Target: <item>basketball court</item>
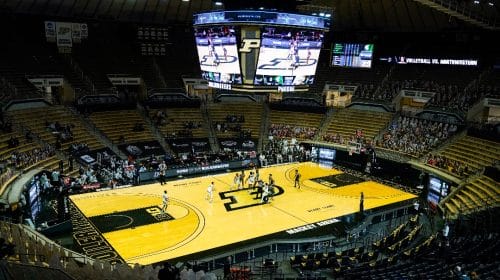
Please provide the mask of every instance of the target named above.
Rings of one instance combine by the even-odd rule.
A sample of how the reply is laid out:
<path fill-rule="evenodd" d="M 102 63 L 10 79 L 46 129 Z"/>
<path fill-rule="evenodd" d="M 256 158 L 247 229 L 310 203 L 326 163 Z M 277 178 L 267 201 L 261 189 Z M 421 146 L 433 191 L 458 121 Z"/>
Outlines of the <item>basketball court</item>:
<path fill-rule="evenodd" d="M 260 198 L 256 199 L 256 192 L 249 189 L 229 190 L 233 183 L 234 172 L 173 181 L 162 186 L 158 183 L 140 186 L 70 196 L 75 241 L 86 254 L 102 259 L 113 259 L 118 262 L 149 264 L 190 255 L 196 253 L 255 239 L 330 220 L 359 211 L 360 193 L 364 192 L 364 209 L 371 209 L 415 198 L 414 195 L 371 181 L 367 181 L 331 168 L 308 162 L 274 166 L 260 169 L 260 178 L 267 182 L 269 174 L 272 173 L 276 183 L 275 195 L 270 203 L 262 204 Z M 161 211 L 163 190 L 168 191 L 171 200 L 165 215 Z M 213 181 L 216 189 L 212 203 L 206 200 L 207 186 Z M 301 189 L 295 188 L 293 176 L 296 168 L 301 175 Z M 247 178 L 250 171 L 245 171 Z"/>

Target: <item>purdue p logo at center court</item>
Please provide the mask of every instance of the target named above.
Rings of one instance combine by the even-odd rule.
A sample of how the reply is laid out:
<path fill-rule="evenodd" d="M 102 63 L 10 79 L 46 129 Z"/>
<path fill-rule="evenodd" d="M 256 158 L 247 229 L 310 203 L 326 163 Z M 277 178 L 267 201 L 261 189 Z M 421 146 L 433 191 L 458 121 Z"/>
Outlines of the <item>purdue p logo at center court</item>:
<path fill-rule="evenodd" d="M 260 47 L 260 39 L 248 39 L 244 38 L 246 39 L 242 39 L 242 45 L 240 49 L 238 50 L 242 53 L 249 53 L 253 50 L 251 49 L 259 49 Z"/>
<path fill-rule="evenodd" d="M 220 199 L 228 201 L 224 203 L 224 206 L 228 212 L 231 211 L 242 209 L 250 207 L 254 207 L 262 205 L 261 201 L 261 197 L 258 197 L 258 192 L 257 188 L 253 189 L 245 188 L 243 189 L 233 190 L 219 193 Z M 283 188 L 277 185 L 273 186 L 274 192 L 273 197 L 275 197 L 283 194 L 284 192 Z"/>

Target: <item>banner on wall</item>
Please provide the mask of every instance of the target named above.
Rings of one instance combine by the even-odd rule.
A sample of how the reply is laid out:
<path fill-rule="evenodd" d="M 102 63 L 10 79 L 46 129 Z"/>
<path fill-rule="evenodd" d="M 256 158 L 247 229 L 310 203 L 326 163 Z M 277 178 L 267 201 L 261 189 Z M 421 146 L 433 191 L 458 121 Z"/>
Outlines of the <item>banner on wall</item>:
<path fill-rule="evenodd" d="M 46 21 L 45 24 L 45 33 L 47 42 L 56 42 L 56 26 L 55 22 L 51 21 Z"/>
<path fill-rule="evenodd" d="M 50 21 L 45 21 L 44 25 L 45 27 L 45 33 L 47 42 L 56 42 L 60 53 L 71 53 L 72 46 L 76 43 L 77 44 L 88 38 L 88 25 L 84 23 L 60 22 Z"/>
<path fill-rule="evenodd" d="M 88 25 L 85 23 L 81 23 L 80 26 L 81 34 L 81 38 L 84 39 L 88 38 Z"/>
<path fill-rule="evenodd" d="M 56 23 L 57 37 L 57 46 L 60 47 L 66 47 L 71 48 L 72 46 L 72 23 L 62 22 L 58 22 Z"/>
<path fill-rule="evenodd" d="M 72 23 L 72 41 L 75 43 L 80 43 L 81 41 L 81 24 L 79 23 Z"/>

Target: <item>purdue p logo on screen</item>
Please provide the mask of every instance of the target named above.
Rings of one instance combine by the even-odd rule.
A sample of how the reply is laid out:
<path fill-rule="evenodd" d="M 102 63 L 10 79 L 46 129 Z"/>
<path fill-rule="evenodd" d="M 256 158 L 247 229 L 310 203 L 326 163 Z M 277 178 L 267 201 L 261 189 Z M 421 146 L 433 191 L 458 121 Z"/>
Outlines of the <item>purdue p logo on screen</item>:
<path fill-rule="evenodd" d="M 238 50 L 243 53 L 247 53 L 251 52 L 252 49 L 259 49 L 260 47 L 260 39 L 242 39 L 242 47 Z"/>

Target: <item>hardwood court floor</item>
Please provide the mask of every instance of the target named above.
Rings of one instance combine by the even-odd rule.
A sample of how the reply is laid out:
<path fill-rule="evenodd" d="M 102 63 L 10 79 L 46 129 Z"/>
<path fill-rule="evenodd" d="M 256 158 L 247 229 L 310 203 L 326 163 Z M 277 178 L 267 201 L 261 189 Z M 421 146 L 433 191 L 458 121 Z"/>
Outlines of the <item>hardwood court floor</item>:
<path fill-rule="evenodd" d="M 337 170 L 320 166 L 314 163 L 296 163 L 259 169 L 261 178 L 267 181 L 269 173 L 273 174 L 280 193 L 270 204 L 260 204 L 248 190 L 228 191 L 233 181 L 234 173 L 229 173 L 172 181 L 162 186 L 158 183 L 134 187 L 70 196 L 71 200 L 102 234 L 124 260 L 129 263 L 150 264 L 234 243 L 357 212 L 359 211 L 359 196 L 362 191 L 365 197 L 364 206 L 366 210 L 413 198 L 414 195 L 371 181 L 360 182 Z M 159 213 L 162 192 L 168 190 L 170 201 L 167 218 Z M 206 200 L 206 188 L 212 180 L 215 184 L 216 190 L 212 204 Z M 293 173 L 296 168 L 301 173 L 302 188 L 298 189 L 293 187 Z M 333 182 L 323 179 L 330 176 L 336 178 Z"/>

